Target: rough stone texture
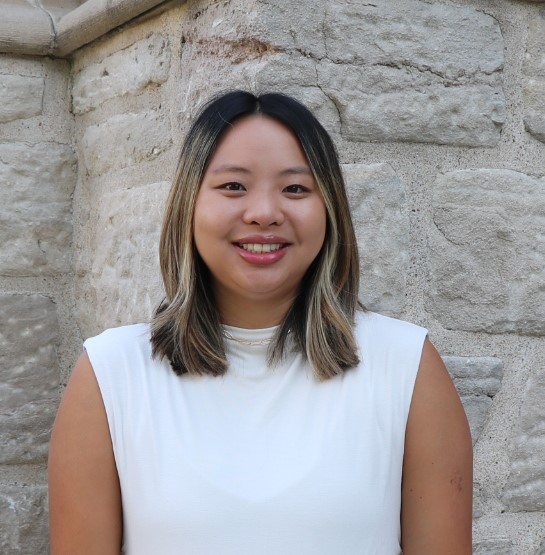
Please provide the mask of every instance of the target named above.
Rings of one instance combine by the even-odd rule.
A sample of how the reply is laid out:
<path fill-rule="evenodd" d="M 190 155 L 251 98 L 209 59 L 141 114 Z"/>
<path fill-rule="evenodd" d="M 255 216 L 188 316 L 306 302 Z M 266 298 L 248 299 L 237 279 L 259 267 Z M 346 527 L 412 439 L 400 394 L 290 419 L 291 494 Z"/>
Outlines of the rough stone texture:
<path fill-rule="evenodd" d="M 503 65 L 503 41 L 498 23 L 495 19 L 472 8 L 450 7 L 419 1 L 401 1 L 394 4 L 385 0 L 370 3 L 350 2 L 330 2 L 324 30 L 328 60 L 318 64 L 318 74 L 322 87 L 340 109 L 343 136 L 355 140 L 431 142 L 477 146 L 493 146 L 498 142 L 501 125 L 505 119 L 505 105 L 499 73 Z"/>
<path fill-rule="evenodd" d="M 115 53 L 107 57 L 100 63 L 89 65 L 74 77 L 73 92 L 73 110 L 75 114 L 85 113 L 97 107 L 107 100 L 112 98 L 129 94 L 134 95 L 138 94 L 150 85 L 160 85 L 168 79 L 170 65 L 170 46 L 167 39 L 159 35 L 154 34 L 149 38 L 139 41 L 129 48 Z"/>
<path fill-rule="evenodd" d="M 538 368 L 531 376 L 527 383 L 521 407 L 521 411 L 511 450 L 511 468 L 509 478 L 504 490 L 503 500 L 508 509 L 513 512 L 522 511 L 545 511 L 545 405 L 543 401 L 545 393 L 545 372 L 543 368 Z"/>
<path fill-rule="evenodd" d="M 454 329 L 500 333 L 513 332 L 536 335 L 545 334 L 545 180 L 509 170 L 482 169 L 457 171 L 438 176 L 433 197 L 433 227 L 430 232 L 431 274 L 431 309 L 435 317 L 448 329 Z"/>
<path fill-rule="evenodd" d="M 300 68 L 292 66 L 296 52 L 315 76 L 305 82 L 306 87 L 315 87 L 324 93 L 337 107 L 343 137 L 356 141 L 403 141 L 491 147 L 498 143 L 506 112 L 501 80 L 504 44 L 497 20 L 471 7 L 445 6 L 417 0 L 378 0 L 367 3 L 354 1 L 330 2 L 305 0 L 297 3 L 296 13 L 282 1 L 267 2 L 262 10 L 251 10 L 248 19 L 240 16 L 246 1 L 237 0 L 231 14 L 221 17 L 210 7 L 210 13 L 200 16 L 201 25 L 188 32 L 189 39 L 208 49 L 210 55 L 220 55 L 235 63 L 257 56 L 263 67 L 261 71 L 274 75 L 281 87 L 292 87 L 293 80 L 300 80 Z M 278 73 L 278 57 L 284 60 L 284 72 Z M 313 30 L 314 37 L 306 37 L 309 29 Z M 297 18 L 298 11 L 305 13 L 305 17 Z M 268 60 L 273 66 L 267 71 Z"/>
<path fill-rule="evenodd" d="M 341 122 L 338 108 L 322 89 L 317 79 L 317 73 L 315 65 L 305 58 L 300 56 L 278 54 L 270 56 L 262 64 L 255 64 L 247 70 L 251 73 L 251 83 L 254 83 L 257 90 L 280 90 L 295 97 L 311 110 L 328 131 L 335 137 L 341 132 Z"/>
<path fill-rule="evenodd" d="M 343 171 L 345 176 L 358 242 L 362 270 L 361 283 L 361 299 L 367 308 L 380 311 L 387 314 L 398 315 L 402 312 L 405 302 L 406 275 L 408 266 L 408 244 L 409 222 L 405 207 L 405 188 L 401 180 L 389 164 L 344 164 Z"/>
<path fill-rule="evenodd" d="M 540 141 L 545 142 L 545 57 L 543 53 L 545 49 L 545 11 L 541 11 L 537 17 L 533 17 L 529 23 L 527 48 L 524 62 L 523 73 L 524 124 L 527 131 Z"/>
<path fill-rule="evenodd" d="M 512 542 L 507 539 L 493 539 L 489 540 L 485 540 L 481 541 L 475 543 L 473 551 L 474 555 L 513 555 L 514 551 Z"/>
<path fill-rule="evenodd" d="M 469 421 L 473 443 L 477 441 L 485 424 L 494 396 L 500 391 L 503 374 L 503 363 L 500 359 L 492 357 L 461 357 L 445 356 L 443 359 L 451 375 L 459 393 Z"/>
<path fill-rule="evenodd" d="M 535 555 L 545 555 L 545 538 L 544 538 L 541 543 L 537 550 L 536 549 Z"/>
<path fill-rule="evenodd" d="M 279 0 L 231 0 L 227 11 L 221 3 L 210 3 L 196 2 L 189 6 L 189 16 L 184 26 L 184 39 L 189 43 L 199 43 L 210 55 L 225 58 L 236 64 L 249 59 L 256 61 L 271 53 L 283 51 L 293 51 L 317 57 L 325 57 L 324 25 L 327 0 L 301 0 L 296 3 Z"/>
<path fill-rule="evenodd" d="M 36 462 L 45 460 L 50 429 L 53 421 L 58 394 L 59 380 L 59 373 L 56 350 L 59 339 L 55 304 L 48 298 L 40 295 L 0 294 L 0 380 L 0 464 Z"/>
<path fill-rule="evenodd" d="M 93 256 L 89 275 L 84 275 L 80 284 L 85 296 L 78 295 L 80 319 L 84 336 L 97 332 L 104 328 L 128 323 L 148 320 L 162 297 L 158 256 L 159 236 L 164 207 L 170 184 L 164 182 L 126 190 L 119 190 L 107 194 L 100 200 L 98 222 L 92 233 L 91 241 Z"/>
<path fill-rule="evenodd" d="M 494 146 L 499 140 L 500 124 L 505 120 L 504 99 L 500 89 L 482 85 L 448 86 L 443 82 L 443 78 L 429 72 L 420 72 L 410 67 L 354 67 L 323 62 L 318 65 L 319 79 L 322 88 L 340 110 L 342 137 L 357 141 L 403 141 L 475 146 Z"/>
<path fill-rule="evenodd" d="M 70 271 L 70 248 L 72 230 L 71 215 L 71 202 L 76 180 L 75 164 L 76 159 L 70 146 L 54 143 L 43 143 L 32 145 L 17 143 L 0 143 L 0 234 L 2 245 L 0 252 L 0 276 L 30 276 L 53 275 Z"/>
<path fill-rule="evenodd" d="M 82 152 L 85 163 L 85 168 L 89 175 L 94 176 L 116 171 L 126 167 L 156 158 L 172 144 L 169 121 L 154 110 L 145 112 L 116 115 L 101 124 L 88 126 L 82 140 Z"/>
<path fill-rule="evenodd" d="M 5 555 L 27 555 L 34 554 L 46 555 L 49 551 L 49 537 L 47 523 L 47 490 L 45 486 L 32 486 L 0 485 L 0 554 Z"/>
<path fill-rule="evenodd" d="M 45 84 L 44 79 L 40 77 L 13 75 L 0 74 L 0 123 L 27 118 L 41 114 Z"/>

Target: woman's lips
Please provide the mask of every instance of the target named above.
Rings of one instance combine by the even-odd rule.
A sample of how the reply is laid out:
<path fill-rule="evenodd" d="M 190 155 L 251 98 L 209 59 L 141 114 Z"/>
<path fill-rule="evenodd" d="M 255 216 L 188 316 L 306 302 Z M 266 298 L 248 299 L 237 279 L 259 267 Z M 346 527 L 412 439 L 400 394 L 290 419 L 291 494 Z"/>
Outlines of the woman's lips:
<path fill-rule="evenodd" d="M 247 251 L 258 254 L 271 252 L 280 249 L 283 245 L 280 243 L 240 243 L 237 245 Z"/>
<path fill-rule="evenodd" d="M 233 243 L 242 258 L 246 261 L 252 264 L 263 265 L 272 264 L 283 258 L 287 251 L 290 243 L 259 243 L 241 242 L 239 243 Z"/>

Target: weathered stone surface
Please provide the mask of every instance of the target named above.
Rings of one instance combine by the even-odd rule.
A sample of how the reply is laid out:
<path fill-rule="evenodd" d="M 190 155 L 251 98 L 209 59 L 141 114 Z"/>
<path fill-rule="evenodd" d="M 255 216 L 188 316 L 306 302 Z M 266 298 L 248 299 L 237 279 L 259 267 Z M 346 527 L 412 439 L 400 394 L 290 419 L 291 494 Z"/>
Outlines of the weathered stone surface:
<path fill-rule="evenodd" d="M 49 537 L 47 522 L 47 490 L 45 486 L 32 486 L 0 485 L 0 554 L 5 555 L 35 555 L 48 553 Z"/>
<path fill-rule="evenodd" d="M 539 140 L 545 143 L 545 57 L 543 53 L 545 49 L 545 12 L 541 12 L 537 17 L 533 17 L 529 23 L 527 48 L 523 68 L 524 125 L 526 130 Z"/>
<path fill-rule="evenodd" d="M 162 297 L 162 291 L 158 257 L 159 236 L 164 207 L 170 184 L 163 182 L 146 186 L 109 193 L 100 200 L 98 221 L 91 241 L 93 256 L 89 276 L 85 276 L 79 285 L 85 292 L 85 296 L 80 298 L 78 309 L 80 320 L 84 334 L 94 333 L 106 327 L 148 320 Z"/>
<path fill-rule="evenodd" d="M 535 555 L 545 555 L 545 538 L 544 538 L 541 543 L 537 550 L 536 549 Z"/>
<path fill-rule="evenodd" d="M 40 77 L 13 75 L 0 74 L 0 123 L 27 118 L 41 114 L 44 89 L 45 86 L 44 79 Z"/>
<path fill-rule="evenodd" d="M 497 144 L 506 114 L 501 78 L 504 45 L 498 20 L 471 7 L 439 5 L 419 0 L 378 0 L 368 3 L 352 1 L 332 2 L 303 0 L 295 5 L 276 1 L 259 3 L 259 9 L 247 9 L 247 0 L 232 1 L 232 13 L 220 14 L 220 5 L 204 9 L 187 33 L 188 40 L 210 56 L 218 56 L 236 65 L 251 59 L 261 66 L 261 74 L 274 75 L 279 90 L 292 89 L 294 81 L 300 79 L 301 64 L 316 74 L 305 81 L 305 88 L 315 88 L 326 95 L 337 110 L 343 136 L 353 141 L 405 141 L 477 146 L 493 146 Z M 312 39 L 304 34 L 311 28 Z M 283 67 L 279 68 L 278 59 L 284 60 Z M 262 91 L 260 79 L 254 81 Z M 306 14 L 303 18 L 296 17 L 299 12 Z"/>
<path fill-rule="evenodd" d="M 498 142 L 501 125 L 505 119 L 505 105 L 500 78 L 503 61 L 503 42 L 498 22 L 493 18 L 470 7 L 445 6 L 421 1 L 403 0 L 394 4 L 385 0 L 369 3 L 348 1 L 330 3 L 324 31 L 327 59 L 318 64 L 319 81 L 323 89 L 339 108 L 343 136 L 353 140 L 427 142 L 476 146 L 493 146 Z"/>
<path fill-rule="evenodd" d="M 73 150 L 67 145 L 52 143 L 43 143 L 32 145 L 18 143 L 0 144 L 0 234 L 2 246 L 0 250 L 0 275 L 15 276 L 36 276 L 63 273 L 70 269 L 71 217 L 71 201 L 76 181 L 76 160 Z"/>
<path fill-rule="evenodd" d="M 328 58 L 336 63 L 403 66 L 411 67 L 416 71 L 433 73 L 462 85 L 471 76 L 481 74 L 486 75 L 498 71 L 503 66 L 503 43 L 499 24 L 494 18 L 472 7 L 450 6 L 442 4 L 432 4 L 419 0 L 400 0 L 393 6 L 389 0 L 379 0 L 363 4 L 356 0 L 347 0 L 329 4 L 324 32 Z"/>
<path fill-rule="evenodd" d="M 483 429 L 493 398 L 500 389 L 503 375 L 503 363 L 500 359 L 493 357 L 461 357 L 445 356 L 443 359 L 451 375 L 459 393 L 469 421 L 473 443 L 477 441 Z"/>
<path fill-rule="evenodd" d="M 504 96 L 499 86 L 494 86 L 469 83 L 463 86 L 448 86 L 443 82 L 443 78 L 428 72 L 420 72 L 408 67 L 360 67 L 321 62 L 318 66 L 319 83 L 321 88 L 339 109 L 343 137 L 356 141 L 389 141 L 422 142 L 457 145 L 480 146 L 495 146 L 499 140 L 501 125 L 505 118 Z"/>
<path fill-rule="evenodd" d="M 269 57 L 266 62 L 248 67 L 248 72 L 252 73 L 251 82 L 255 84 L 256 90 L 267 91 L 281 91 L 296 98 L 309 108 L 329 132 L 334 136 L 341 131 L 339 112 L 332 100 L 325 94 L 318 84 L 316 69 L 313 63 L 309 63 L 308 59 L 298 56 L 280 54 Z"/>
<path fill-rule="evenodd" d="M 210 57 L 219 56 L 235 63 L 250 60 L 258 61 L 264 56 L 281 51 L 295 51 L 322 57 L 326 55 L 323 32 L 327 4 L 327 0 L 301 0 L 295 3 L 282 0 L 230 0 L 228 10 L 220 3 L 197 4 L 189 8 L 189 17 L 184 28 L 184 39 L 189 43 L 199 43 Z"/>
<path fill-rule="evenodd" d="M 545 228 L 545 180 L 509 170 L 480 169 L 457 171 L 438 176 L 433 197 L 433 221 L 435 225 L 430 231 L 431 287 L 430 304 L 434 316 L 447 328 L 497 333 L 514 332 L 536 335 L 545 334 L 545 242 L 543 232 Z"/>
<path fill-rule="evenodd" d="M 159 85 L 167 80 L 170 66 L 170 47 L 168 39 L 156 34 L 138 42 L 126 49 L 112 54 L 99 63 L 90 65 L 86 67 L 74 77 L 73 92 L 73 110 L 75 114 L 85 113 L 97 107 L 107 100 L 112 98 L 129 94 L 134 95 L 138 94 L 150 85 Z"/>
<path fill-rule="evenodd" d="M 545 393 L 545 368 L 537 368 L 528 380 L 521 407 L 521 411 L 516 428 L 514 440 L 511 449 L 511 466 L 509 478 L 504 490 L 503 500 L 509 511 L 545 511 L 545 405 L 543 401 Z"/>
<path fill-rule="evenodd" d="M 85 169 L 88 174 L 94 176 L 118 170 L 142 162 L 152 160 L 158 156 L 172 144 L 169 121 L 154 111 L 126 114 L 113 116 L 102 124 L 94 125 L 87 128 L 82 139 L 82 152 L 85 164 Z"/>
<path fill-rule="evenodd" d="M 33 462 L 44 460 L 46 456 L 50 430 L 54 418 L 59 384 L 59 371 L 57 363 L 56 348 L 58 341 L 58 328 L 55 305 L 49 298 L 40 295 L 0 294 L 0 380 L 0 464 L 10 463 Z"/>
<path fill-rule="evenodd" d="M 408 264 L 408 244 L 409 224 L 408 215 L 404 209 L 405 193 L 404 184 L 389 164 L 344 164 L 343 169 L 347 186 L 360 253 L 362 272 L 360 291 L 362 302 L 370 309 L 393 315 L 399 315 L 405 306 L 405 289 Z"/>
<path fill-rule="evenodd" d="M 474 555 L 511 555 L 514 553 L 513 546 L 512 542 L 507 539 L 492 539 L 488 540 L 483 540 L 475 543 L 473 551 Z"/>

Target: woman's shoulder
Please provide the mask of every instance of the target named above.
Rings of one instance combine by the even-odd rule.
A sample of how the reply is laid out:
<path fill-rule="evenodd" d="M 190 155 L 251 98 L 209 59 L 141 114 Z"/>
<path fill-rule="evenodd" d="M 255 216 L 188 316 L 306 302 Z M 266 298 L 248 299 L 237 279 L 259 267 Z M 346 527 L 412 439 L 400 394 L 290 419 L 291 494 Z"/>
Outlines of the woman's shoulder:
<path fill-rule="evenodd" d="M 365 310 L 361 310 L 357 312 L 355 322 L 355 332 L 358 337 L 363 337 L 377 339 L 395 339 L 400 340 L 403 338 L 424 338 L 428 333 L 427 329 L 419 325 L 413 323 L 377 313 Z"/>
<path fill-rule="evenodd" d="M 84 342 L 84 346 L 87 350 L 88 345 L 94 348 L 114 348 L 115 350 L 140 344 L 144 345 L 149 343 L 150 335 L 150 325 L 146 323 L 139 323 L 135 324 L 104 329 L 101 333 L 87 338 Z"/>
<path fill-rule="evenodd" d="M 145 366 L 144 362 L 152 359 L 150 339 L 150 324 L 141 323 L 106 329 L 101 333 L 85 340 L 83 346 L 97 375 L 107 371 L 109 374 L 114 368 L 117 374 L 122 374 L 124 369 L 131 369 L 132 374 L 139 366 Z"/>
<path fill-rule="evenodd" d="M 395 362 L 395 365 L 399 364 L 408 365 L 416 372 L 425 340 L 428 334 L 428 330 L 416 324 L 402 320 L 367 311 L 360 311 L 357 315 L 354 335 L 357 343 L 361 360 L 376 364 L 378 368 L 384 366 L 385 361 Z"/>

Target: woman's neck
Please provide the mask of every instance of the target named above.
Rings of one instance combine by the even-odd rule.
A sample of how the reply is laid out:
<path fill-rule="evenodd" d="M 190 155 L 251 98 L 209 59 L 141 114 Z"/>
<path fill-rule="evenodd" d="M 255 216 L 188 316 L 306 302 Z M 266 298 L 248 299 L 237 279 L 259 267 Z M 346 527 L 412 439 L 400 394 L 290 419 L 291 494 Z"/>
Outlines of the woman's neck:
<path fill-rule="evenodd" d="M 216 300 L 221 322 L 227 325 L 248 329 L 259 329 L 272 327 L 280 324 L 293 303 L 293 299 L 287 299 L 283 301 L 256 302 L 252 300 L 237 298 L 226 298 Z"/>

